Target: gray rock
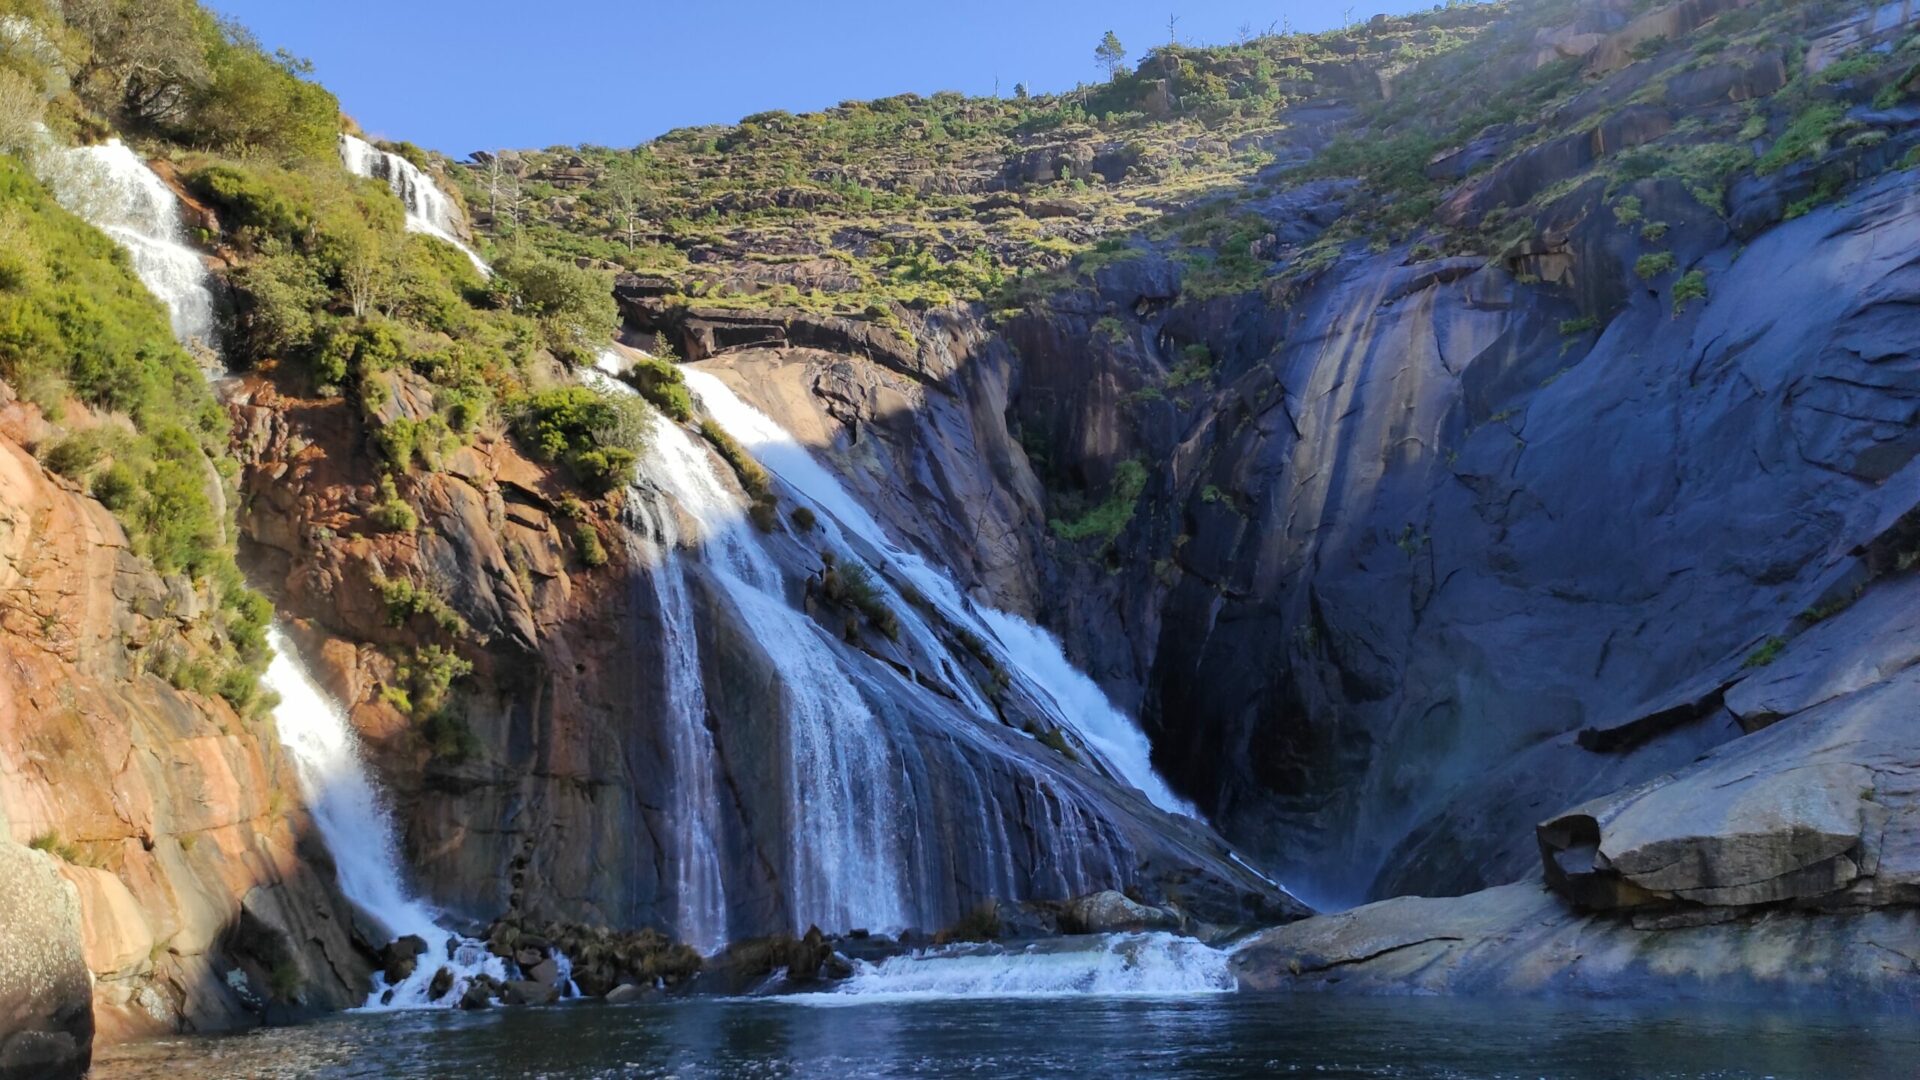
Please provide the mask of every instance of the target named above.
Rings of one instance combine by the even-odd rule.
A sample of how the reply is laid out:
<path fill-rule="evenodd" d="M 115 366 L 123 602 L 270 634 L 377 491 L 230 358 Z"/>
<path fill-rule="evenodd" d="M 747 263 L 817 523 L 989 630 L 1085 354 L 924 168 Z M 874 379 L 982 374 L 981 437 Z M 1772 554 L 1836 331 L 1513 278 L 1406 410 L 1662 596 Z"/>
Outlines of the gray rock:
<path fill-rule="evenodd" d="M 1136 903 L 1121 893 L 1109 890 L 1079 898 L 1070 903 L 1067 910 L 1067 921 L 1083 933 L 1105 933 L 1180 928 L 1179 916 L 1162 909 Z"/>
<path fill-rule="evenodd" d="M 555 1003 L 559 996 L 558 990 L 550 984 L 529 980 L 509 980 L 502 988 L 501 999 L 508 1005 L 547 1005 Z"/>
<path fill-rule="evenodd" d="M 35 1080 L 84 1076 L 90 1066 L 94 1025 L 91 977 L 83 955 L 78 897 L 46 856 L 0 838 L 0 910 L 7 914 L 0 922 L 0 1080 Z"/>

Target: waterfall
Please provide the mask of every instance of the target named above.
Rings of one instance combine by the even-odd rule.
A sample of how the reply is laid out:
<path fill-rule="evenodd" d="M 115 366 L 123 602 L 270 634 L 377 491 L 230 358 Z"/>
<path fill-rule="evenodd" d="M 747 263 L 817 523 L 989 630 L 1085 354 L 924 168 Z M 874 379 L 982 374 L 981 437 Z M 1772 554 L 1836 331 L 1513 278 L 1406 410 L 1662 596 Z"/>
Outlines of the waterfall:
<path fill-rule="evenodd" d="M 175 337 L 184 344 L 217 352 L 213 301 L 209 273 L 200 254 L 187 244 L 177 196 L 135 152 L 117 140 L 100 145 L 67 150 L 50 150 L 40 156 L 45 179 L 60 203 L 109 235 L 129 253 L 137 276 L 168 308 Z"/>
<path fill-rule="evenodd" d="M 408 230 L 438 238 L 456 247 L 465 254 L 483 276 L 491 276 L 491 268 L 459 238 L 459 213 L 452 200 L 428 174 L 400 155 L 379 149 L 360 138 L 343 133 L 339 138 L 340 155 L 348 171 L 358 176 L 385 181 L 401 201 L 406 211 L 405 223 Z"/>
<path fill-rule="evenodd" d="M 746 522 L 736 497 L 717 475 L 712 456 L 682 428 L 656 413 L 652 444 L 639 467 L 637 503 L 663 494 L 695 521 L 700 557 L 774 666 L 786 703 L 787 809 L 792 848 L 785 886 L 795 931 L 811 926 L 899 930 L 909 923 L 903 887 L 909 876 L 900 833 L 904 804 L 891 745 L 880 723 L 856 693 L 846 692 L 846 678 L 820 627 L 788 603 L 782 575 Z M 705 872 L 683 865 L 710 840 L 718 812 L 717 756 L 704 719 L 704 698 L 698 711 L 683 699 L 673 711 L 677 805 L 693 800 L 681 825 L 683 849 L 678 879 Z M 667 624 L 669 683 L 700 680 L 691 605 L 686 603 L 683 572 L 670 553 L 658 574 L 662 618 Z M 589 371 L 588 381 L 612 392 L 633 393 L 617 380 Z M 663 547 L 678 539 L 670 525 L 664 526 Z M 662 507 L 654 518 L 671 518 L 672 510 Z"/>
<path fill-rule="evenodd" d="M 280 740 L 293 759 L 305 801 L 335 863 L 342 893 L 395 939 L 413 934 L 428 944 L 413 975 L 392 988 L 378 975 L 367 1008 L 453 1007 L 473 976 L 484 974 L 503 980 L 512 976 L 507 962 L 490 954 L 484 944 L 443 930 L 436 912 L 406 891 L 393 825 L 359 752 L 358 741 L 344 713 L 317 684 L 297 659 L 283 633 L 275 626 L 268 634 L 275 655 L 262 681 L 281 698 L 274 714 Z M 442 966 L 455 975 L 453 987 L 437 1001 L 428 1000 L 429 983 Z"/>
<path fill-rule="evenodd" d="M 858 538 L 891 569 L 941 610 L 944 616 L 995 645 L 998 658 L 1109 771 L 1165 811 L 1197 818 L 1196 809 L 1172 793 L 1151 765 L 1151 746 L 1139 726 L 1115 708 L 1094 682 L 1070 663 L 1058 641 L 1045 631 L 1013 615 L 967 601 L 950 578 L 917 555 L 892 543 L 883 528 L 812 454 L 772 420 L 745 403 L 716 376 L 690 368 L 683 368 L 688 386 L 703 408 L 775 475 L 814 504 L 818 512 Z M 991 719 L 993 713 L 975 696 L 970 699 L 976 711 Z"/>
<path fill-rule="evenodd" d="M 1225 993 L 1236 989 L 1229 954 L 1189 938 L 1158 932 L 1108 935 L 1079 939 L 1038 942 L 1023 948 L 992 945 L 960 945 L 889 958 L 878 963 L 857 962 L 855 974 L 828 993 L 795 996 L 787 1000 L 816 1005 L 849 1005 L 888 1001 L 994 997 L 1025 998 L 1079 995 L 1134 996 L 1178 996 Z"/>

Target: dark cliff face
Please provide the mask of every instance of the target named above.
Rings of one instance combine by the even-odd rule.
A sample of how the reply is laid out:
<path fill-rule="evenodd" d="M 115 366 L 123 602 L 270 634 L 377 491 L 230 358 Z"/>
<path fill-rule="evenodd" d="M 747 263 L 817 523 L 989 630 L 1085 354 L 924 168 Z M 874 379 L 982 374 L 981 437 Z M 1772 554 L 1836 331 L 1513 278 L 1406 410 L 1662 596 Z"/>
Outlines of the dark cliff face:
<path fill-rule="evenodd" d="M 629 319 L 664 332 L 825 453 L 895 528 L 998 602 L 1034 613 L 1152 734 L 1158 763 L 1227 835 L 1307 896 L 1337 903 L 1404 893 L 1452 894 L 1521 879 L 1540 866 L 1532 826 L 1575 804 L 1679 767 L 1760 722 L 1730 701 L 1806 629 L 1877 580 L 1907 510 L 1920 388 L 1908 256 L 1916 223 L 1911 171 L 1888 170 L 1920 136 L 1908 118 L 1853 105 L 1866 136 L 1775 166 L 1749 148 L 1719 193 L 1682 169 L 1646 174 L 1620 155 L 1650 143 L 1669 156 L 1721 154 L 1691 134 L 1752 113 L 1789 79 L 1821 85 L 1842 110 L 1888 84 L 1817 75 L 1839 53 L 1893 32 L 1841 5 L 1807 15 L 1824 49 L 1799 59 L 1739 48 L 1688 63 L 1689 34 L 1742 4 L 1678 5 L 1642 19 L 1604 18 L 1530 63 L 1580 58 L 1589 84 L 1556 113 L 1579 143 L 1513 151 L 1518 132 L 1494 127 L 1428 169 L 1454 178 L 1435 214 L 1447 230 L 1505 220 L 1499 242 L 1462 245 L 1443 230 L 1372 246 L 1332 239 L 1354 185 L 1314 180 L 1233 204 L 1262 217 L 1273 273 L 1254 291 L 1201 287 L 1178 244 L 1146 239 L 1014 315 L 947 309 L 916 319 L 910 348 L 863 341 L 847 321 L 789 311 L 776 319 L 629 299 Z M 1146 479 L 1110 543 L 1047 524 L 1110 500 L 1131 467 Z M 1315 102 L 1283 147 L 1307 160 L 1330 145 Z M 759 336 L 714 336 L 702 327 L 757 325 Z"/>

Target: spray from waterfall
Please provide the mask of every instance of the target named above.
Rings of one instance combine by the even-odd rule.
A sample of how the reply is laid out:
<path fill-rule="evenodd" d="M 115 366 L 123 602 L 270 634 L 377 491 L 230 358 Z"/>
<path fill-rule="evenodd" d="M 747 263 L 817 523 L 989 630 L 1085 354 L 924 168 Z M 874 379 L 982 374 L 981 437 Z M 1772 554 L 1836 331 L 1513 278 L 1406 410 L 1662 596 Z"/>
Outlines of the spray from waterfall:
<path fill-rule="evenodd" d="M 874 517 L 808 451 L 775 422 L 741 400 L 725 383 L 709 373 L 685 368 L 686 383 L 703 408 L 791 488 L 812 502 L 819 512 L 862 541 L 872 553 L 940 610 L 945 617 L 995 645 L 1000 660 L 1113 775 L 1136 788 L 1158 807 L 1172 813 L 1198 817 L 1192 805 L 1173 794 L 1151 765 L 1151 746 L 1140 727 L 1114 707 L 1095 683 L 1072 665 L 1053 636 L 1018 617 L 965 599 L 950 578 L 917 555 L 895 544 Z M 975 696 L 975 710 L 994 715 Z"/>
<path fill-rule="evenodd" d="M 428 174 L 400 155 L 378 149 L 359 137 L 343 134 L 339 138 L 340 153 L 347 170 L 355 175 L 386 182 L 405 207 L 405 226 L 411 231 L 435 237 L 456 247 L 465 254 L 483 276 L 491 276 L 491 268 L 458 237 L 459 214 L 453 201 Z"/>
<path fill-rule="evenodd" d="M 200 254 L 187 244 L 177 196 L 136 153 L 116 139 L 100 145 L 67 150 L 50 149 L 39 155 L 43 177 L 61 204 L 109 235 L 130 254 L 136 275 L 168 309 L 175 337 L 188 346 L 216 352 L 214 309 L 209 272 Z"/>

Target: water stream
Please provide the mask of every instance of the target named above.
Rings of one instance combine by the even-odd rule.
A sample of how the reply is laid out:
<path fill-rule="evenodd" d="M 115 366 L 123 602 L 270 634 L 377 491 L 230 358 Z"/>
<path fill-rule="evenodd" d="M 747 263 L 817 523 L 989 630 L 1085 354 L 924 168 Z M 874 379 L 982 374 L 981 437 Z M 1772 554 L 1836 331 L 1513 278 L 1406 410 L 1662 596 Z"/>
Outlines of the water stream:
<path fill-rule="evenodd" d="M 214 308 L 209 272 L 200 253 L 188 245 L 177 196 L 132 149 L 115 140 L 99 145 L 66 150 L 53 150 L 41 155 L 44 178 L 60 203 L 109 235 L 129 253 L 136 275 L 169 310 L 174 335 L 182 344 L 205 351 L 216 351 Z"/>
<path fill-rule="evenodd" d="M 411 977 L 390 988 L 379 974 L 367 1008 L 452 1007 L 472 977 L 483 974 L 502 980 L 513 976 L 506 961 L 490 954 L 484 944 L 444 930 L 441 916 L 407 890 L 394 829 L 380 793 L 361 759 L 357 738 L 342 709 L 316 684 L 279 627 L 269 630 L 269 641 L 275 655 L 262 681 L 281 698 L 274 714 L 279 737 L 294 760 L 306 803 L 334 859 L 342 893 L 385 930 L 388 940 L 414 935 L 429 947 Z M 431 980 L 443 965 L 454 974 L 453 988 L 436 1001 L 429 997 Z"/>
<path fill-rule="evenodd" d="M 355 136 L 342 134 L 340 138 L 340 154 L 347 169 L 355 175 L 385 181 L 405 206 L 407 230 L 438 238 L 458 248 L 483 276 L 491 276 L 491 268 L 459 238 L 459 212 L 452 200 L 429 175 L 400 155 L 382 150 Z"/>

